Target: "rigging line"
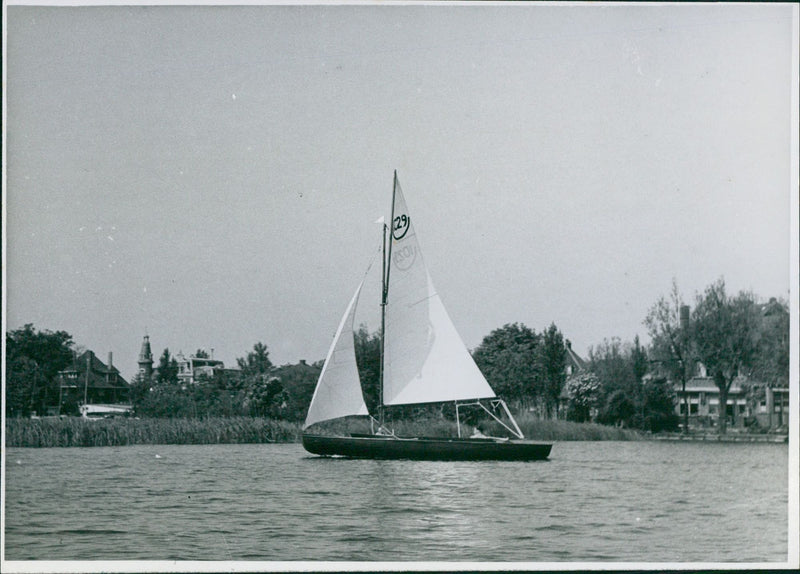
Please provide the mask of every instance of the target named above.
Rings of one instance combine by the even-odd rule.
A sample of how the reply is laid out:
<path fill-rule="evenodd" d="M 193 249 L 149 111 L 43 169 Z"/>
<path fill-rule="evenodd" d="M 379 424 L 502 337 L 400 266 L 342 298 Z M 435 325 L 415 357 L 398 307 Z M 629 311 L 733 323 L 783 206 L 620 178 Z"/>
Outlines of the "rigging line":
<path fill-rule="evenodd" d="M 374 252 L 364 273 L 363 272 L 362 280 L 366 279 L 366 278 L 370 271 L 376 259 L 378 254 L 382 252 L 382 247 L 380 243 L 379 243 L 377 248 Z"/>

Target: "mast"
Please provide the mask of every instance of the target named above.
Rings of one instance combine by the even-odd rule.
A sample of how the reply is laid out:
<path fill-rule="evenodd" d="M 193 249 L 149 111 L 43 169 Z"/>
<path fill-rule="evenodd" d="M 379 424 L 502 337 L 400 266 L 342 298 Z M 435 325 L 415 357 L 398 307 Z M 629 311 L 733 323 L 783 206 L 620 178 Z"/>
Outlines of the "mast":
<path fill-rule="evenodd" d="M 386 238 L 387 226 L 384 221 L 383 228 L 382 267 L 381 315 L 380 359 L 379 388 L 379 402 L 378 407 L 379 425 L 383 427 L 383 390 L 384 368 L 384 359 L 385 309 L 387 296 L 386 271 L 387 264 L 386 257 Z"/>
<path fill-rule="evenodd" d="M 392 246 L 392 239 L 391 235 L 393 227 L 394 211 L 397 183 L 397 171 L 394 169 L 391 215 L 388 230 L 390 235 L 389 240 L 388 253 L 387 250 L 387 226 L 384 222 L 383 237 L 383 261 L 382 284 L 381 317 L 381 337 L 380 360 L 379 403 L 379 424 L 383 427 L 384 419 L 384 406 L 383 402 L 385 343 L 385 323 L 386 307 L 388 299 L 389 274 L 391 269 L 390 265 Z"/>

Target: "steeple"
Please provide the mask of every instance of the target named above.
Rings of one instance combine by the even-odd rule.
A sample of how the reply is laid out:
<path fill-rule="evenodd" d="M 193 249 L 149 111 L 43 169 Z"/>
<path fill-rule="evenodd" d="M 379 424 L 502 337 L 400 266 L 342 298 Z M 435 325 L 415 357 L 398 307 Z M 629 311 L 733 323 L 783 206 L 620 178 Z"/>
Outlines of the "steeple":
<path fill-rule="evenodd" d="M 151 376 L 153 373 L 153 358 L 148 335 L 145 335 L 143 341 L 138 360 L 139 369 L 139 373 L 145 376 Z"/>

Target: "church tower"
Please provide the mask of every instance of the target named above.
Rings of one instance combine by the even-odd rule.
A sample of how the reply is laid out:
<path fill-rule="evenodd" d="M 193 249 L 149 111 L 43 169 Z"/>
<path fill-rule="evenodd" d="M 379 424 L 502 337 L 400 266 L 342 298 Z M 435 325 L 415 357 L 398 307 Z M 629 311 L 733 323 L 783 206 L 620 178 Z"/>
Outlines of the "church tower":
<path fill-rule="evenodd" d="M 139 369 L 139 373 L 144 376 L 149 377 L 153 375 L 153 358 L 148 335 L 145 335 L 143 341 L 138 360 Z"/>

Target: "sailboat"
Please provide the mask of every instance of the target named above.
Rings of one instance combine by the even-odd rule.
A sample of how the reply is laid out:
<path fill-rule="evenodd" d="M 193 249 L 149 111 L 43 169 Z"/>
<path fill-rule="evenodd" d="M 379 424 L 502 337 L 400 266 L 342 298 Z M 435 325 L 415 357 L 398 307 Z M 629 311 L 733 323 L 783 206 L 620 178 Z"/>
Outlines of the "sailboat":
<path fill-rule="evenodd" d="M 303 429 L 302 443 L 306 451 L 317 455 L 362 458 L 436 460 L 540 460 L 549 457 L 552 444 L 525 439 L 505 402 L 497 397 L 472 358 L 449 317 L 435 288 L 423 259 L 416 233 L 395 171 L 394 175 L 391 216 L 388 224 L 383 225 L 383 259 L 381 309 L 381 373 L 377 419 L 367 410 L 357 367 L 353 332 L 355 315 L 364 281 L 359 284 L 341 320 L 327 355 L 310 404 Z M 455 404 L 457 437 L 399 436 L 386 428 L 383 415 L 384 407 L 446 402 Z M 479 407 L 508 431 L 511 437 L 461 437 L 460 410 L 467 406 Z M 323 422 L 356 415 L 370 417 L 372 432 L 335 435 L 312 431 L 311 427 Z"/>

